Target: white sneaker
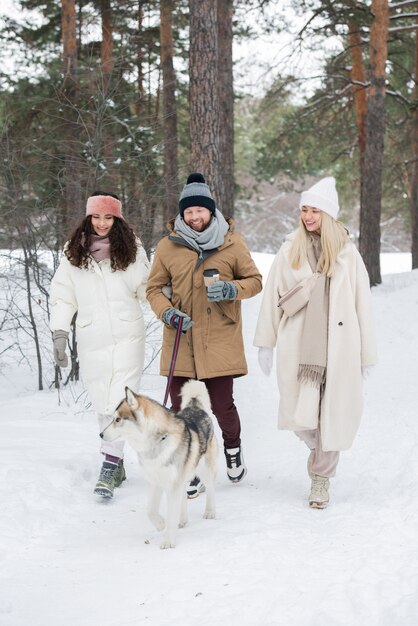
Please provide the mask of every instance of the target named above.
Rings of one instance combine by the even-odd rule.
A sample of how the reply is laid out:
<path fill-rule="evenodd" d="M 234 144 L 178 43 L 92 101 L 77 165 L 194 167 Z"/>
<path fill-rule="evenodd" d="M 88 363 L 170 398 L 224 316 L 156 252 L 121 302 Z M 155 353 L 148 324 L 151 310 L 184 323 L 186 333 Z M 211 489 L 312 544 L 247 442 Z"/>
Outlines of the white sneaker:
<path fill-rule="evenodd" d="M 198 497 L 200 493 L 201 493 L 205 491 L 205 487 L 204 485 L 198 476 L 196 476 L 188 483 L 186 491 L 188 499 L 192 499 Z"/>
<path fill-rule="evenodd" d="M 309 498 L 309 504 L 310 508 L 325 509 L 329 501 L 329 478 L 317 475 L 313 475 L 312 479 L 311 490 Z"/>
<path fill-rule="evenodd" d="M 247 468 L 246 467 L 243 459 L 241 447 L 235 447 L 237 448 L 226 449 L 225 447 L 224 451 L 226 459 L 227 467 L 227 475 L 231 482 L 236 483 L 240 482 L 245 476 L 247 472 Z"/>

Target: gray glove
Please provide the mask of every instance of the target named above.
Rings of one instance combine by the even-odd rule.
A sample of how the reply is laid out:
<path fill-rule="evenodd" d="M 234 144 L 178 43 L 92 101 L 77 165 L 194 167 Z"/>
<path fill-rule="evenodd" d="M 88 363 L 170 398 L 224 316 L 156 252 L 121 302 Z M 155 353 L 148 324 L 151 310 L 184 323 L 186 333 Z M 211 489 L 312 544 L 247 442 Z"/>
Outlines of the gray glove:
<path fill-rule="evenodd" d="M 66 368 L 68 365 L 68 358 L 66 353 L 67 341 L 69 333 L 63 330 L 54 330 L 53 333 L 53 349 L 54 359 L 57 366 Z"/>
<path fill-rule="evenodd" d="M 190 317 L 186 314 L 175 308 L 170 308 L 165 311 L 162 315 L 162 319 L 164 323 L 173 327 L 177 329 L 179 322 L 180 317 L 183 318 L 182 325 L 182 332 L 185 333 L 192 325 L 192 321 Z"/>
<path fill-rule="evenodd" d="M 238 291 L 237 287 L 233 283 L 226 281 L 217 281 L 208 286 L 207 292 L 208 301 L 218 301 L 233 300 L 236 298 Z"/>

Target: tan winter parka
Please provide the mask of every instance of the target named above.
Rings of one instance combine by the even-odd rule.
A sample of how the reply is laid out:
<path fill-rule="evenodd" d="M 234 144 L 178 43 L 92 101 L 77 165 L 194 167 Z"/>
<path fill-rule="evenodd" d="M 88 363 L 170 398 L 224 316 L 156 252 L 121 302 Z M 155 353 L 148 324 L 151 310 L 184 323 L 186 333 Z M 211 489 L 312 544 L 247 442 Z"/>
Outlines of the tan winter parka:
<path fill-rule="evenodd" d="M 174 375 L 200 379 L 212 378 L 225 375 L 240 376 L 246 374 L 247 370 L 242 333 L 241 300 L 254 296 L 262 290 L 262 277 L 253 261 L 243 237 L 233 231 L 233 221 L 226 217 L 230 227 L 221 246 L 208 254 L 203 260 L 199 261 L 197 252 L 183 243 L 173 229 L 174 220 L 169 223 L 171 234 L 163 238 L 157 246 L 147 286 L 146 297 L 159 320 L 166 309 L 174 307 L 188 314 L 193 322 L 191 329 L 181 336 L 180 345 Z M 209 302 L 203 280 L 203 271 L 210 268 L 218 268 L 221 280 L 232 281 L 238 290 L 237 298 L 232 301 Z M 164 324 L 160 372 L 164 376 L 168 376 L 176 330 Z M 172 291 L 171 300 L 161 291 L 165 285 L 171 285 Z"/>

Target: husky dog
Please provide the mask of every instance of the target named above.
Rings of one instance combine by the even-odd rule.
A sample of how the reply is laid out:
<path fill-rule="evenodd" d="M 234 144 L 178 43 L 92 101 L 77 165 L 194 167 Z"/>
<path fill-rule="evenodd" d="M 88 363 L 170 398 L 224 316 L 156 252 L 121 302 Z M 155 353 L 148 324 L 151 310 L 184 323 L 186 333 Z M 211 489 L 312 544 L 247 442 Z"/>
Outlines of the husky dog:
<path fill-rule="evenodd" d="M 112 441 L 119 438 L 125 439 L 136 450 L 139 462 L 150 484 L 150 490 L 148 506 L 148 517 L 158 531 L 165 529 L 164 539 L 160 546 L 162 549 L 174 547 L 177 527 L 182 527 L 188 522 L 187 509 L 186 484 L 197 474 L 206 486 L 206 505 L 203 518 L 215 518 L 215 506 L 214 485 L 216 473 L 217 451 L 217 444 L 210 415 L 210 398 L 203 382 L 189 379 L 183 386 L 181 408 L 179 412 L 175 414 L 156 401 L 125 388 L 126 397 L 116 409 L 113 420 L 100 435 L 106 441 Z M 158 511 L 163 490 L 167 498 L 167 516 L 166 523 Z"/>

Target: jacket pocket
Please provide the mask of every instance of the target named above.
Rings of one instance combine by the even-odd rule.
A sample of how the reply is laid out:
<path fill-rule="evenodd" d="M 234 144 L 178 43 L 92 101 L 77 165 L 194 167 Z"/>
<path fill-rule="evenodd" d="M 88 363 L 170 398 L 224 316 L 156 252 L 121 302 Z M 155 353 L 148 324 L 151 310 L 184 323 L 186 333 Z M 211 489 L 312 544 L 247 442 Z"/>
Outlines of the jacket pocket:
<path fill-rule="evenodd" d="M 121 311 L 118 315 L 119 319 L 122 321 L 132 322 L 136 321 L 142 317 L 142 312 L 139 308 L 138 310 L 133 310 Z"/>
<path fill-rule="evenodd" d="M 84 328 L 87 327 L 92 324 L 92 315 L 90 314 L 82 314 L 78 313 L 76 319 L 76 327 L 80 328 Z"/>
<path fill-rule="evenodd" d="M 239 302 L 235 301 L 222 301 L 216 303 L 218 308 L 219 308 L 222 315 L 227 318 L 230 322 L 235 323 L 239 322 L 240 316 L 240 306 Z"/>

